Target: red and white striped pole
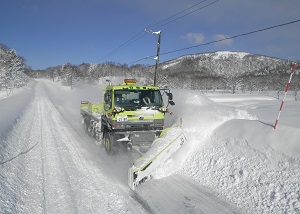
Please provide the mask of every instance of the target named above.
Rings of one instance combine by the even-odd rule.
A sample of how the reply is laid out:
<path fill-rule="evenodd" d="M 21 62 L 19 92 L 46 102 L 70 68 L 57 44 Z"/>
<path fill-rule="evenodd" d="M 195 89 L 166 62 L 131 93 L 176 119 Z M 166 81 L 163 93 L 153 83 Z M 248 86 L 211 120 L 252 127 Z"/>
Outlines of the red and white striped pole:
<path fill-rule="evenodd" d="M 274 125 L 274 128 L 275 130 L 278 123 L 279 118 L 283 107 L 284 101 L 288 91 L 288 89 L 290 85 L 292 77 L 294 73 L 296 67 L 296 63 L 294 63 L 293 67 L 291 69 L 291 74 L 289 79 L 289 83 L 288 81 L 285 91 L 285 92 L 280 108 L 276 121 Z"/>

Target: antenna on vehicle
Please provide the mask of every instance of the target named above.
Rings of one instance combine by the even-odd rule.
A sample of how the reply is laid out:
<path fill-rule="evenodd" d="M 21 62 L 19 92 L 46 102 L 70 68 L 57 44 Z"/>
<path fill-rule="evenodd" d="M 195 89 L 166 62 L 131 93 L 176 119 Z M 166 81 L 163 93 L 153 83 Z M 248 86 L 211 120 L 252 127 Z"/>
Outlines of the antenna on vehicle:
<path fill-rule="evenodd" d="M 106 78 L 106 83 L 107 81 L 110 87 L 111 85 L 111 80 L 107 79 Z"/>

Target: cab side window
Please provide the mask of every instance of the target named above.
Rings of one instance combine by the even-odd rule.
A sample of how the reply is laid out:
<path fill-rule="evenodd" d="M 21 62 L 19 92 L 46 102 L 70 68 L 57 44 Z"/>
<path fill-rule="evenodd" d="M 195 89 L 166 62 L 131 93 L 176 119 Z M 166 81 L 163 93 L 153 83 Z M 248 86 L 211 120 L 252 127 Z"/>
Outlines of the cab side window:
<path fill-rule="evenodd" d="M 105 92 L 107 93 L 104 94 L 104 98 L 105 104 L 107 104 L 110 108 L 112 105 L 112 92 L 113 91 L 109 90 Z"/>

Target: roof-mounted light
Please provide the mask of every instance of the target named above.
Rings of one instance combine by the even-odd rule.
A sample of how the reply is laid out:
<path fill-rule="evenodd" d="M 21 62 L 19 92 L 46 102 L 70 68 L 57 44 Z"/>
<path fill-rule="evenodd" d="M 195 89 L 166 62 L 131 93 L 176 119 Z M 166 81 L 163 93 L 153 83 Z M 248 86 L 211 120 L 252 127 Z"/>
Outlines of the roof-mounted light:
<path fill-rule="evenodd" d="M 124 83 L 127 85 L 133 85 L 138 81 L 135 79 L 124 79 Z"/>

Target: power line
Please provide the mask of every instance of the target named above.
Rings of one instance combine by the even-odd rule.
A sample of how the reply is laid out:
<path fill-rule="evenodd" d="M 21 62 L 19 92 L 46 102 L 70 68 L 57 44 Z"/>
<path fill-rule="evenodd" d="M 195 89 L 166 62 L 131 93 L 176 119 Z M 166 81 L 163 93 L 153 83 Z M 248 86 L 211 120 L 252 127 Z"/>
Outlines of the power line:
<path fill-rule="evenodd" d="M 196 4 L 177 13 L 158 22 L 154 24 L 153 24 L 146 28 L 147 29 L 153 28 L 155 26 L 159 24 L 160 24 L 162 25 L 160 25 L 155 28 L 159 28 L 166 25 L 171 23 L 191 14 L 207 7 L 221 0 L 217 0 L 211 3 L 199 8 L 181 16 L 176 18 L 172 20 L 169 19 L 171 19 L 191 9 L 196 7 L 201 4 L 209 0 L 202 0 Z M 146 30 L 143 30 L 136 34 L 118 47 L 112 51 L 100 58 L 99 60 L 102 60 L 107 58 L 113 55 L 123 49 L 127 47 L 141 38 L 147 34 L 145 31 Z M 164 24 L 161 24 L 167 20 L 171 20 L 168 22 Z"/>
<path fill-rule="evenodd" d="M 186 8 L 186 9 L 179 12 L 175 14 L 160 21 L 148 27 L 147 29 L 149 29 L 155 26 L 168 20 L 174 17 L 175 17 L 180 14 L 193 8 L 199 5 L 200 4 L 204 3 L 205 2 L 209 0 L 204 0 L 188 8 Z M 158 28 L 157 26 L 156 28 Z"/>
<path fill-rule="evenodd" d="M 146 59 L 149 59 L 151 57 L 146 57 L 142 58 L 138 60 L 134 61 L 130 63 L 129 64 L 129 65 L 132 64 L 136 63 L 140 61 L 142 61 Z"/>
<path fill-rule="evenodd" d="M 221 0 L 217 0 L 215 1 L 210 3 L 204 6 L 190 12 L 179 17 L 177 17 L 177 18 L 170 21 L 155 28 L 159 28 L 166 25 L 178 20 L 193 13 L 205 8 L 214 4 L 220 1 Z M 204 0 L 203 2 L 205 2 Z"/>
<path fill-rule="evenodd" d="M 201 44 L 188 47 L 176 50 L 163 53 L 160 55 L 166 55 L 168 54 L 177 52 L 190 49 L 197 47 L 204 46 L 220 42 L 227 40 L 244 36 L 260 32 L 268 30 L 275 28 L 276 28 L 288 25 L 298 22 L 300 22 L 300 18 L 299 20 L 297 20 L 281 24 L 280 24 L 273 26 L 265 28 L 252 31 L 229 37 L 228 37 L 221 39 L 212 41 L 207 43 L 203 43 Z"/>
<path fill-rule="evenodd" d="M 165 55 L 190 49 L 202 46 L 204 46 L 220 42 L 227 40 L 236 38 L 249 35 L 252 34 L 264 31 L 276 28 L 300 22 L 300 18 L 299 20 L 295 20 L 290 22 L 285 23 L 276 25 L 269 27 L 256 30 L 245 33 L 239 34 L 234 36 L 228 37 L 222 39 L 216 40 L 209 42 L 200 44 L 175 50 L 162 53 L 159 55 Z M 130 63 L 129 64 L 129 65 L 142 60 L 155 57 L 156 56 L 152 56 L 144 58 L 143 58 Z"/>
<path fill-rule="evenodd" d="M 141 31 L 129 39 L 118 47 L 112 51 L 105 55 L 98 60 L 101 60 L 107 58 L 112 55 L 119 51 L 121 49 L 128 46 L 128 45 L 132 43 L 131 41 L 135 42 L 137 39 L 135 40 L 132 39 L 134 39 L 144 32 L 144 31 L 145 30 Z M 137 38 L 139 39 L 140 38 L 142 37 Z"/>

